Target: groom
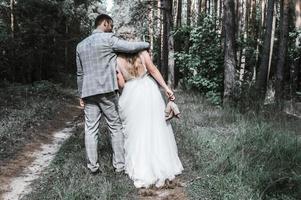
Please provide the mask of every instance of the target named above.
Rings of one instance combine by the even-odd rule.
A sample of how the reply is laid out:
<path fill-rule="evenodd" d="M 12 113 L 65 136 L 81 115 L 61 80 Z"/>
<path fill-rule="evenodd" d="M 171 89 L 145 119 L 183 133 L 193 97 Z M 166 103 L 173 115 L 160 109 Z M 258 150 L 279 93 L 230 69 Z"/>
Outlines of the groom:
<path fill-rule="evenodd" d="M 78 91 L 80 98 L 80 105 L 84 107 L 85 121 L 85 144 L 88 163 L 87 164 L 88 169 L 93 173 L 99 172 L 98 153 L 97 149 L 98 143 L 99 122 L 102 115 L 104 116 L 110 132 L 113 152 L 113 165 L 116 172 L 120 172 L 124 170 L 124 150 L 123 146 L 124 141 L 121 120 L 118 111 L 118 96 L 116 92 L 118 88 L 116 72 L 116 60 L 118 52 L 127 53 L 134 53 L 149 48 L 149 44 L 145 42 L 129 42 L 118 38 L 112 33 L 113 25 L 113 21 L 111 17 L 102 13 L 95 19 L 95 29 L 92 34 L 79 43 L 76 50 L 77 76 Z"/>

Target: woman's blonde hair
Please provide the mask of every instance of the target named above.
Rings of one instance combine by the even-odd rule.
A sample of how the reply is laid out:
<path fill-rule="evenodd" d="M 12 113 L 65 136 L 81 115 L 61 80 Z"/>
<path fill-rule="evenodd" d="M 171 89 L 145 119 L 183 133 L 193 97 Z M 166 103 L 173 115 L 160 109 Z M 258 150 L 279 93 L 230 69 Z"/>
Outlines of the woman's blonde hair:
<path fill-rule="evenodd" d="M 141 59 L 139 55 L 139 53 L 135 53 L 137 54 L 126 54 L 118 55 L 121 57 L 127 60 L 130 66 L 129 68 L 127 65 L 127 70 L 129 74 L 135 77 L 137 77 L 139 76 L 142 69 L 144 69 L 144 67 Z"/>

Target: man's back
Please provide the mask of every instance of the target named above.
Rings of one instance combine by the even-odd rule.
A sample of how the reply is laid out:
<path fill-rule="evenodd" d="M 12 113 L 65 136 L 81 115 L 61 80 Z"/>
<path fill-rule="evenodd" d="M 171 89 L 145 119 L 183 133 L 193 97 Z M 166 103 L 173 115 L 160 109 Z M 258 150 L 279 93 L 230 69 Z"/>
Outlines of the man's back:
<path fill-rule="evenodd" d="M 77 49 L 77 64 L 78 86 L 79 94 L 81 98 L 101 94 L 112 92 L 118 89 L 117 79 L 116 74 L 116 59 L 117 57 L 116 52 L 133 53 L 148 48 L 148 43 L 142 42 L 127 42 L 119 39 L 115 37 L 113 33 L 106 33 L 96 29 L 91 36 L 88 37 L 78 44 Z"/>

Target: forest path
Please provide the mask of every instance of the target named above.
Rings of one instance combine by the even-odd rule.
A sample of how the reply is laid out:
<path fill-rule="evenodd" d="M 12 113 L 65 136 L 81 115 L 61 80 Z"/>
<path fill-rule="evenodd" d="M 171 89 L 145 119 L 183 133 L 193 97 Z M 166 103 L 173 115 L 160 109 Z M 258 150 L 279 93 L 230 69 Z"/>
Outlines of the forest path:
<path fill-rule="evenodd" d="M 77 137 L 78 141 L 72 144 L 72 148 L 73 154 L 77 152 L 76 148 L 73 148 L 78 142 L 83 143 L 83 129 L 84 131 L 83 115 L 81 109 L 75 105 L 69 105 L 53 120 L 39 128 L 39 131 L 44 132 L 47 137 L 42 142 L 41 140 L 33 141 L 25 146 L 15 158 L 11 160 L 5 165 L 0 168 L 0 180 L 1 184 L 0 189 L 0 200 L 13 200 L 31 198 L 26 196 L 39 190 L 40 181 L 49 175 L 53 177 L 52 171 L 57 168 L 63 168 L 63 166 L 54 166 L 50 165 L 56 158 L 60 152 L 66 154 L 64 147 L 70 137 Z M 181 178 L 177 178 L 174 182 L 163 188 L 158 189 L 144 189 L 136 190 L 133 186 L 127 191 L 128 193 L 126 198 L 130 199 L 153 200 L 166 200 L 170 199 L 175 200 L 185 200 L 187 199 Z M 115 175 L 112 169 L 105 169 L 106 173 L 97 175 L 99 179 L 106 176 L 107 182 L 120 182 L 123 184 L 132 184 L 132 183 L 125 174 Z M 82 155 L 81 159 L 71 158 L 76 162 L 81 163 L 83 169 L 84 155 Z M 103 160 L 104 166 L 111 166 L 110 160 Z M 110 149 L 110 145 L 109 142 L 105 142 L 104 147 L 106 149 Z M 108 151 L 100 154 L 106 154 L 105 158 L 112 152 Z M 106 127 L 103 122 L 101 128 L 103 132 Z M 82 154 L 84 154 L 84 145 L 82 145 Z M 100 181 L 99 181 L 97 185 L 104 184 Z M 89 175 L 92 180 L 95 176 Z M 81 136 L 76 133 L 81 132 Z M 85 179 L 83 175 L 80 179 Z M 49 184 L 49 188 L 54 187 Z M 84 181 L 82 184 L 85 185 Z"/>
<path fill-rule="evenodd" d="M 0 180 L 1 184 L 0 189 L 0 200 L 10 200 L 21 199 L 25 195 L 31 192 L 32 188 L 30 187 L 31 183 L 41 176 L 45 168 L 47 168 L 64 142 L 70 137 L 74 128 L 74 121 L 78 118 L 80 111 L 79 107 L 72 105 L 68 105 L 66 108 L 59 112 L 55 119 L 37 128 L 36 131 L 44 133 L 45 137 L 42 139 L 36 139 L 27 144 L 23 148 L 13 159 L 8 161 L 5 165 L 0 167 Z"/>

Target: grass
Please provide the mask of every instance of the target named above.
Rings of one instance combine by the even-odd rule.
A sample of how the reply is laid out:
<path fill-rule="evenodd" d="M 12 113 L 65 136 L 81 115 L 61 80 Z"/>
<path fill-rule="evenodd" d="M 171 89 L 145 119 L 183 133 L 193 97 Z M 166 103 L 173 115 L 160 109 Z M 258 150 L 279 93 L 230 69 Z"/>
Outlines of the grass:
<path fill-rule="evenodd" d="M 0 89 L 0 160 L 1 160 L 0 164 L 4 164 L 6 160 L 12 159 L 21 148 L 27 143 L 31 141 L 34 137 L 38 137 L 40 133 L 35 133 L 32 129 L 42 123 L 55 117 L 55 114 L 68 102 L 74 98 L 73 90 L 63 90 L 59 85 L 44 81 L 38 82 L 31 85 L 7 85 Z"/>
<path fill-rule="evenodd" d="M 301 199 L 301 146 L 300 131 L 301 125 L 300 120 L 283 115 L 264 111 L 260 116 L 252 113 L 241 114 L 232 110 L 225 111 L 218 107 L 210 106 L 200 95 L 179 91 L 177 95 L 177 102 L 182 112 L 181 120 L 173 120 L 173 126 L 178 145 L 180 156 L 185 168 L 182 179 L 187 185 L 186 192 L 190 199 L 227 200 L 263 199 L 276 200 L 286 200 Z M 84 135 L 82 125 L 79 125 L 71 139 L 64 144 L 54 161 L 44 175 L 34 185 L 35 190 L 24 198 L 29 200 L 54 199 L 136 199 L 138 195 L 131 181 L 124 174 L 115 174 L 112 169 L 111 158 L 111 151 L 107 132 L 103 125 L 99 149 L 100 161 L 103 175 L 91 176 L 85 168 L 85 154 L 83 140 Z"/>
<path fill-rule="evenodd" d="M 114 173 L 111 160 L 111 156 L 112 154 L 109 142 L 109 135 L 106 129 L 102 126 L 101 131 L 102 133 L 100 137 L 99 151 L 101 168 L 103 172 L 102 175 L 91 175 L 86 168 L 85 163 L 84 135 L 82 126 L 78 126 L 74 134 L 63 146 L 47 171 L 47 173 L 39 180 L 35 184 L 35 191 L 28 195 L 23 199 L 33 200 L 54 199 L 75 200 L 110 199 L 114 200 L 119 199 L 133 199 L 135 189 L 128 177 L 123 174 Z"/>
<path fill-rule="evenodd" d="M 196 174 L 197 178 L 189 184 L 187 190 L 191 199 L 275 199 L 300 199 L 301 195 L 301 140 L 300 136 L 301 124 L 301 120 L 296 119 L 280 114 L 269 112 L 264 112 L 260 116 L 249 113 L 242 115 L 235 111 L 226 111 L 206 104 L 199 95 L 190 94 L 189 97 L 185 93 L 181 94 L 184 98 L 179 99 L 182 110 L 182 121 L 175 123 L 174 127 L 180 135 L 181 143 L 187 146 L 181 149 L 189 156 L 192 157 L 192 163 L 191 174 Z"/>

